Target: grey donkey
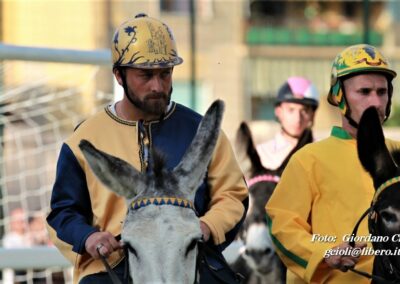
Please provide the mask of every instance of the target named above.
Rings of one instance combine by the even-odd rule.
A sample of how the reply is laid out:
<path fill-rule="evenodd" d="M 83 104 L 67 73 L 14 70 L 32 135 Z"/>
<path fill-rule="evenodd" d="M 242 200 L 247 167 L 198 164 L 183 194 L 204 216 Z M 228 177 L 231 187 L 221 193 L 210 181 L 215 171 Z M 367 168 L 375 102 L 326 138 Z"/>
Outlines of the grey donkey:
<path fill-rule="evenodd" d="M 218 99 L 210 107 L 203 118 L 192 142 L 179 164 L 172 171 L 165 168 L 158 158 L 154 160 L 154 170 L 149 174 L 141 173 L 128 163 L 116 157 L 112 156 L 97 149 L 87 140 L 82 140 L 79 146 L 94 173 L 103 184 L 118 195 L 125 197 L 129 208 L 122 230 L 121 238 L 128 248 L 128 252 L 130 275 L 133 283 L 194 283 L 196 278 L 196 265 L 198 250 L 197 242 L 202 238 L 200 222 L 193 205 L 196 190 L 203 180 L 212 156 L 219 134 L 224 108 L 224 103 Z"/>

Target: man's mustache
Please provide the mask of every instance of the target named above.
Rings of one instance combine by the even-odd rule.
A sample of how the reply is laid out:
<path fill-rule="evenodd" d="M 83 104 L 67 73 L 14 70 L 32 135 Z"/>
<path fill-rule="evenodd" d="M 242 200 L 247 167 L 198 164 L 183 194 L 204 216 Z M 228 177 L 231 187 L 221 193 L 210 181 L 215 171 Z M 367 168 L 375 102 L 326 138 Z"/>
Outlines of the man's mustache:
<path fill-rule="evenodd" d="M 167 99 L 168 97 L 166 93 L 151 93 L 153 94 L 149 94 L 145 96 L 145 100 L 150 99 Z"/>

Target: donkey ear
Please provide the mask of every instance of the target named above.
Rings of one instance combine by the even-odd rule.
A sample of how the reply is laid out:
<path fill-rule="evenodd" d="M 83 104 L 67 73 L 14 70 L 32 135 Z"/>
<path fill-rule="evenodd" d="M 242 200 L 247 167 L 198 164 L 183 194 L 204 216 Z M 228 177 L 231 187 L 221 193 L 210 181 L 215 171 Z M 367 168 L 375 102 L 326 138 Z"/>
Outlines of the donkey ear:
<path fill-rule="evenodd" d="M 242 143 L 246 150 L 246 153 L 251 163 L 251 170 L 253 173 L 257 170 L 264 169 L 263 165 L 262 165 L 260 157 L 257 152 L 252 136 L 252 134 L 250 128 L 246 122 L 242 122 L 239 127 L 238 131 L 237 132 L 236 139 L 238 143 Z"/>
<path fill-rule="evenodd" d="M 146 177 L 128 163 L 118 158 L 97 149 L 87 140 L 81 140 L 79 146 L 90 167 L 99 180 L 109 189 L 119 195 L 131 199 L 146 188 Z"/>
<path fill-rule="evenodd" d="M 385 143 L 385 140 L 381 124 L 378 113 L 375 107 L 371 107 L 365 110 L 360 120 L 357 136 L 357 146 L 359 159 L 363 167 L 369 172 L 373 179 L 376 187 L 386 181 L 396 170 L 396 166 Z"/>
<path fill-rule="evenodd" d="M 286 157 L 285 159 L 276 171 L 281 175 L 283 171 L 287 165 L 292 155 L 304 146 L 309 143 L 311 143 L 314 141 L 313 134 L 311 128 L 306 128 L 303 132 L 296 145 L 289 153 Z"/>
<path fill-rule="evenodd" d="M 201 121 L 196 134 L 191 144 L 185 153 L 180 163 L 175 168 L 173 171 L 180 183 L 182 188 L 186 188 L 189 192 L 182 192 L 190 195 L 200 184 L 207 170 L 208 164 L 209 164 L 218 138 L 224 109 L 224 104 L 222 100 L 217 100 L 209 108 Z"/>

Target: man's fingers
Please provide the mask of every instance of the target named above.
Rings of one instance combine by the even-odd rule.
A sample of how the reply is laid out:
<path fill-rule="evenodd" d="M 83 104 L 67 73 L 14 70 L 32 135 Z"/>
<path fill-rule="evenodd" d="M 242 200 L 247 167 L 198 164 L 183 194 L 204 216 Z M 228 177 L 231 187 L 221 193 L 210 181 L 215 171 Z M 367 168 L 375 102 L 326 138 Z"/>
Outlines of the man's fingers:
<path fill-rule="evenodd" d="M 353 268 L 356 264 L 358 261 L 358 259 L 353 257 L 347 256 L 343 256 L 341 259 L 340 271 L 347 272 L 349 268 Z"/>
<path fill-rule="evenodd" d="M 100 253 L 101 248 L 105 247 L 104 246 L 104 244 L 102 243 L 100 243 L 96 245 L 96 250 Z"/>
<path fill-rule="evenodd" d="M 85 244 L 86 250 L 93 258 L 98 259 L 101 255 L 105 257 L 107 257 L 114 251 L 122 248 L 120 242 L 116 240 L 114 236 L 111 233 L 107 232 L 96 232 L 91 235 L 87 239 Z"/>
<path fill-rule="evenodd" d="M 104 245 L 103 241 L 98 241 L 96 242 L 97 244 L 95 246 L 95 254 L 99 257 L 101 255 L 103 255 L 103 250 L 105 245 Z"/>
<path fill-rule="evenodd" d="M 98 254 L 99 252 L 100 256 L 107 257 L 111 254 L 112 251 L 109 250 L 107 246 L 102 246 L 98 251 Z"/>
<path fill-rule="evenodd" d="M 325 261 L 328 265 L 329 266 L 332 268 L 339 268 L 340 266 L 340 256 L 331 256 L 327 258 L 326 257 Z"/>
<path fill-rule="evenodd" d="M 111 247 L 113 250 L 117 250 L 123 248 L 123 246 L 122 246 L 120 241 L 116 240 L 113 236 L 110 240 L 109 238 L 109 243 Z"/>

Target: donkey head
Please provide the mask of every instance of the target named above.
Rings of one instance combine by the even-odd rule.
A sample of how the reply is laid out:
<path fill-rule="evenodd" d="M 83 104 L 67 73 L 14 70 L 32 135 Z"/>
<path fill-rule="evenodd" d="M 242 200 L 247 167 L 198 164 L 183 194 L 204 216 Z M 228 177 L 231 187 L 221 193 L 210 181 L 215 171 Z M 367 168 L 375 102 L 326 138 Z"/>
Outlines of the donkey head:
<path fill-rule="evenodd" d="M 373 179 L 374 184 L 376 191 L 380 187 L 383 189 L 375 195 L 377 213 L 381 220 L 379 220 L 380 224 L 379 231 L 381 233 L 391 234 L 400 232 L 400 183 L 393 179 L 400 176 L 400 171 L 392 157 L 399 156 L 399 152 L 391 154 L 386 146 L 383 132 L 377 112 L 375 108 L 371 107 L 365 111 L 361 119 L 357 137 L 358 143 L 358 154 L 362 165 L 369 173 Z"/>
<path fill-rule="evenodd" d="M 202 237 L 199 221 L 193 206 L 195 192 L 203 180 L 213 153 L 219 133 L 224 106 L 222 101 L 216 101 L 208 110 L 202 120 L 191 144 L 179 164 L 171 170 L 155 165 L 155 170 L 151 173 L 146 175 L 138 171 L 125 161 L 107 154 L 97 149 L 86 140 L 82 140 L 79 146 L 94 173 L 104 185 L 117 194 L 126 198 L 129 210 L 125 220 L 121 236 L 123 241 L 129 247 L 129 263 L 131 277 L 134 283 L 194 283 L 197 251 L 197 243 Z"/>
<path fill-rule="evenodd" d="M 292 155 L 299 149 L 306 144 L 312 142 L 313 138 L 311 129 L 305 130 L 297 145 L 289 154 L 278 168 L 274 170 L 268 169 L 263 166 L 254 144 L 251 131 L 248 125 L 244 122 L 242 122 L 237 133 L 236 139 L 245 150 L 251 164 L 248 183 L 250 196 L 250 206 L 243 226 L 240 235 L 243 240 L 244 244 L 242 255 L 250 269 L 257 275 L 265 277 L 269 274 L 276 273 L 281 268 L 276 264 L 280 262 L 275 252 L 269 232 L 266 217 L 265 206 L 272 194 L 278 182 L 283 171 Z M 271 271 L 273 268 L 277 271 Z M 276 281 L 268 281 L 272 283 Z"/>
<path fill-rule="evenodd" d="M 248 125 L 244 122 L 242 122 L 237 133 L 237 140 L 242 144 L 246 150 L 247 157 L 250 159 L 251 165 L 248 183 L 250 194 L 250 206 L 245 223 L 245 229 L 247 224 L 255 222 L 266 222 L 265 215 L 265 205 L 271 196 L 278 182 L 283 171 L 292 155 L 299 149 L 305 145 L 313 141 L 312 131 L 310 129 L 306 129 L 303 133 L 294 149 L 289 154 L 278 168 L 273 170 L 265 168 L 262 164 L 254 143 L 253 140 L 251 131 Z"/>
<path fill-rule="evenodd" d="M 247 214 L 243 229 L 246 231 L 250 223 L 257 223 L 266 221 L 265 218 L 265 211 L 264 207 L 271 195 L 279 178 L 274 170 L 265 169 L 262 164 L 254 144 L 251 131 L 248 125 L 244 122 L 242 122 L 238 130 L 236 139 L 243 144 L 247 156 L 251 163 L 248 183 L 250 196 L 250 207 Z"/>
<path fill-rule="evenodd" d="M 400 162 L 396 157 L 399 157 L 399 151 L 390 153 L 386 145 L 382 128 L 377 111 L 374 107 L 369 107 L 363 114 L 360 121 L 357 138 L 358 155 L 362 165 L 371 176 L 376 190 L 369 218 L 369 230 L 372 235 L 388 236 L 388 242 L 383 242 L 381 245 L 389 249 L 398 246 L 390 240 L 392 236 L 400 233 L 400 170 L 396 164 Z M 373 247 L 377 247 L 376 242 Z M 394 158 L 397 160 L 395 163 Z"/>

